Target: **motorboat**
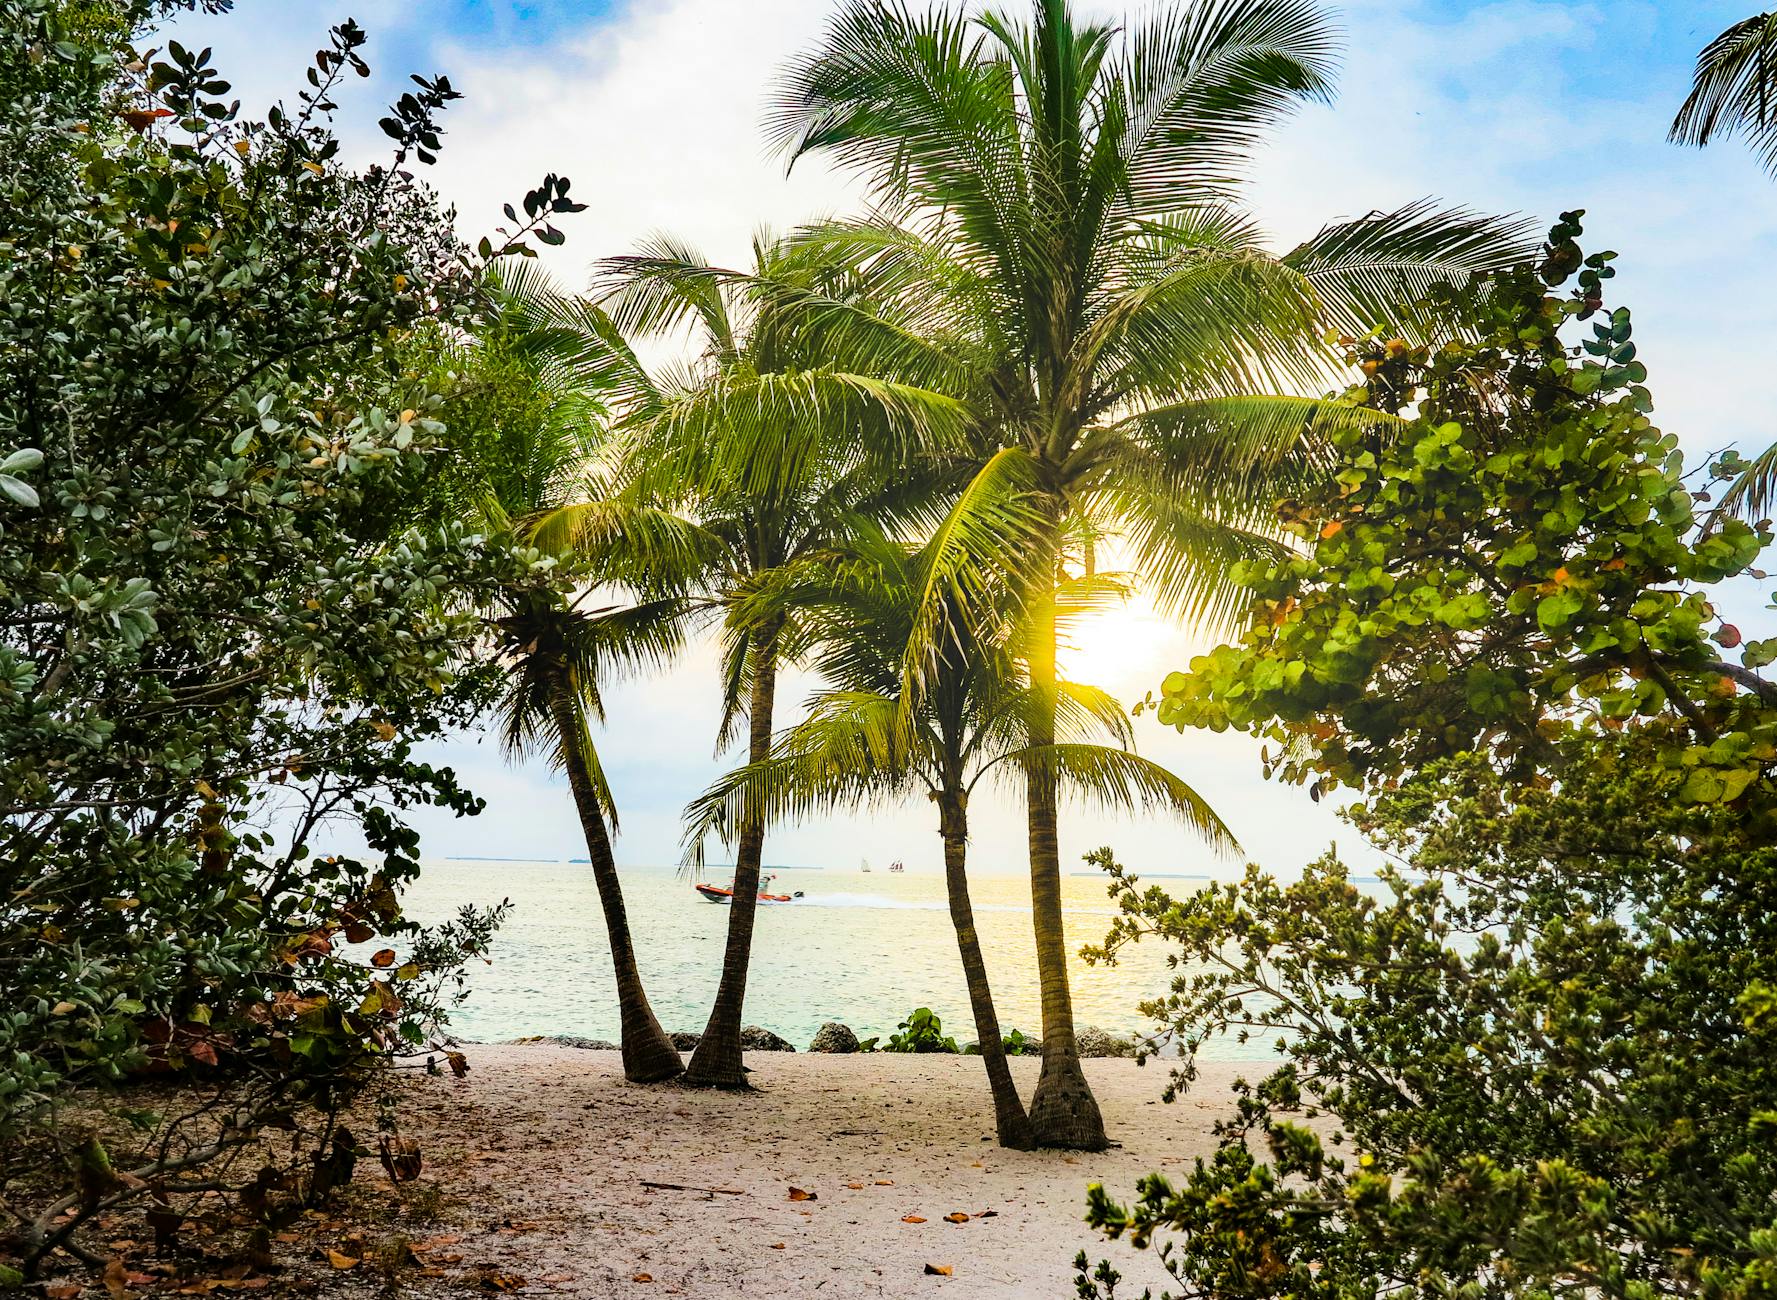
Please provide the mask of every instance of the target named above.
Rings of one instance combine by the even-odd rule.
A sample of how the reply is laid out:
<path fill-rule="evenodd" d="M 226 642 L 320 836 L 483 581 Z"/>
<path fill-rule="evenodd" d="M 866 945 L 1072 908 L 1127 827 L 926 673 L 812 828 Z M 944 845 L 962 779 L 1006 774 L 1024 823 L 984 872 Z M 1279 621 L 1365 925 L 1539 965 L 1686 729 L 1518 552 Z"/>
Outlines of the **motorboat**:
<path fill-rule="evenodd" d="M 695 891 L 707 901 L 716 904 L 729 904 L 735 895 L 732 886 L 725 888 L 702 882 L 694 883 Z M 757 901 L 762 904 L 769 903 L 787 903 L 803 897 L 803 891 L 798 890 L 788 894 L 779 894 L 767 892 L 767 887 L 776 875 L 768 874 L 761 877 Z"/>

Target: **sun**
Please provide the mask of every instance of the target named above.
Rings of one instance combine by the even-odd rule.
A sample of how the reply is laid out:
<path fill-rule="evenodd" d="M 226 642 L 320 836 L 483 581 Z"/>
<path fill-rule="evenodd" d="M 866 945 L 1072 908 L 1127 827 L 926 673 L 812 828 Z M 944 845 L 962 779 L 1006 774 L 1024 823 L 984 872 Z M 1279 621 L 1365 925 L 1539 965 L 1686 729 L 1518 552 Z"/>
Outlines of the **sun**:
<path fill-rule="evenodd" d="M 1064 678 L 1108 690 L 1127 706 L 1157 690 L 1166 673 L 1186 667 L 1190 657 L 1202 651 L 1201 638 L 1192 635 L 1179 621 L 1158 611 L 1146 597 L 1137 592 L 1124 601 L 1080 618 L 1066 629 L 1057 667 Z"/>

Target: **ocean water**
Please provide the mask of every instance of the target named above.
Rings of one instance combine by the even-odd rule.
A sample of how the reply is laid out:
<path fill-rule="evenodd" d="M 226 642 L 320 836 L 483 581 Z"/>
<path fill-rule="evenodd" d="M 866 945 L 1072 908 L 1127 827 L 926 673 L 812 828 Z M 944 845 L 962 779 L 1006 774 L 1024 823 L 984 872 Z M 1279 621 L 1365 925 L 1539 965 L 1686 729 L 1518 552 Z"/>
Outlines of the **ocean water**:
<path fill-rule="evenodd" d="M 896 873 L 853 869 L 781 870 L 771 892 L 803 891 L 804 898 L 759 909 L 744 1018 L 778 1033 L 802 1049 L 823 1021 L 843 1021 L 861 1037 L 890 1034 L 915 1006 L 930 1006 L 959 1044 L 976 1038 L 941 875 L 934 871 Z M 495 1041 L 530 1035 L 573 1035 L 616 1040 L 619 1026 L 608 946 L 594 881 L 585 863 L 443 859 L 429 861 L 406 897 L 408 914 L 423 922 L 445 919 L 464 903 L 488 905 L 509 899 L 513 907 L 484 964 L 472 968 L 470 997 L 452 1016 L 453 1033 L 470 1040 Z M 644 983 L 659 1020 L 667 1030 L 702 1031 L 718 980 L 730 908 L 705 902 L 674 868 L 623 868 L 622 883 Z M 1172 975 L 1164 946 L 1150 941 L 1126 951 L 1116 967 L 1090 966 L 1076 955 L 1081 944 L 1101 942 L 1115 910 L 1099 875 L 1063 875 L 1063 891 L 1076 1023 L 1116 1031 L 1153 1029 L 1138 1011 L 1141 1000 L 1166 993 Z M 971 897 L 1002 1027 L 1037 1034 L 1041 1023 L 1027 877 L 991 874 L 971 880 Z M 1180 894 L 1198 888 L 1200 880 L 1160 881 Z M 1229 1045 L 1225 1055 L 1263 1055 L 1263 1047 Z"/>

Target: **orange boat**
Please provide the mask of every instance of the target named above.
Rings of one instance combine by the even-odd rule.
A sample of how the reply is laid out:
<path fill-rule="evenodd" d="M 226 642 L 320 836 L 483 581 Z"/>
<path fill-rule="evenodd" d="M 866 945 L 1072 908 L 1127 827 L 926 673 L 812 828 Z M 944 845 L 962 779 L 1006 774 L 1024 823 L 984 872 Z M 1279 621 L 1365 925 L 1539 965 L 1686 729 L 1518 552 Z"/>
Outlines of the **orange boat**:
<path fill-rule="evenodd" d="M 725 904 L 730 903 L 734 895 L 733 889 L 720 887 L 704 883 L 695 883 L 694 888 L 706 901 L 717 904 Z M 776 877 L 772 875 L 764 875 L 761 879 L 757 900 L 761 903 L 787 903 L 804 896 L 802 891 L 795 891 L 791 894 L 776 894 L 765 892 L 765 887 Z"/>

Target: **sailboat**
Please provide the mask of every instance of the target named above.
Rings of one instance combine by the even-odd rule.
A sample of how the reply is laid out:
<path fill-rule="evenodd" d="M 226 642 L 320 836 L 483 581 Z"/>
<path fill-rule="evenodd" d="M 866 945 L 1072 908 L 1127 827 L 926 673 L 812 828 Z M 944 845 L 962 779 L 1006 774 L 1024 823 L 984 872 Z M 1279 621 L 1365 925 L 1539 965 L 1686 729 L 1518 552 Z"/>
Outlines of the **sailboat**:
<path fill-rule="evenodd" d="M 903 862 L 897 859 L 889 866 L 888 870 L 892 873 L 900 873 L 905 871 Z"/>
<path fill-rule="evenodd" d="M 872 869 L 869 864 L 867 858 L 861 859 L 861 871 L 864 873 L 870 873 Z"/>

